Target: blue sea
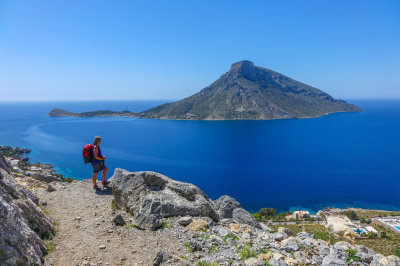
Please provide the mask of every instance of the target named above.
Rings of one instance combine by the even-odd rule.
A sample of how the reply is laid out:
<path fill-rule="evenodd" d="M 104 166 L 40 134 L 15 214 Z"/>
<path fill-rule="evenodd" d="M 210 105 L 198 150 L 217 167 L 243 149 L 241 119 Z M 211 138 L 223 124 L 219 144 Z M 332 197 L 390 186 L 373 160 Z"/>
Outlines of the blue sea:
<path fill-rule="evenodd" d="M 311 119 L 300 119 L 265 121 L 179 121 L 121 118 L 116 117 L 94 118 L 53 118 L 45 116 L 51 109 L 57 107 L 76 112 L 104 109 L 141 111 L 164 102 L 160 101 L 88 102 L 36 102 L 0 103 L 0 144 L 31 148 L 30 160 L 53 164 L 59 172 L 69 177 L 83 179 L 91 177 L 91 166 L 83 163 L 81 152 L 83 145 L 91 143 L 94 135 L 102 136 L 102 150 L 111 176 L 115 168 L 122 168 L 132 171 L 150 170 L 159 172 L 174 179 L 195 184 L 213 199 L 226 194 L 236 198 L 248 211 L 256 211 L 263 207 L 273 207 L 281 211 L 299 209 L 315 211 L 327 206 L 344 207 L 348 206 L 394 210 L 400 210 L 400 100 L 349 100 L 363 109 L 362 113 L 339 113 Z"/>

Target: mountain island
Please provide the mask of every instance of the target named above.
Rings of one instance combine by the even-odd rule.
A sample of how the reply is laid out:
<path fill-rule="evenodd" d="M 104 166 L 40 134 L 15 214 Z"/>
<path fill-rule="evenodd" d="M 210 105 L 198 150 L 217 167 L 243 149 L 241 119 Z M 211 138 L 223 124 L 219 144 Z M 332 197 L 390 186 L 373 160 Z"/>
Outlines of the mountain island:
<path fill-rule="evenodd" d="M 217 80 L 207 87 L 195 94 L 177 102 L 163 104 L 145 111 L 137 113 L 129 111 L 118 112 L 107 110 L 103 110 L 80 113 L 73 113 L 58 109 L 53 109 L 47 116 L 69 116 L 80 117 L 103 116 L 124 116 L 140 118 L 198 120 L 263 120 L 297 118 L 310 118 L 338 112 L 361 112 L 360 108 L 344 101 L 335 99 L 328 94 L 318 89 L 295 80 L 277 72 L 261 67 L 255 66 L 252 62 L 245 60 L 233 64 L 230 69 Z"/>

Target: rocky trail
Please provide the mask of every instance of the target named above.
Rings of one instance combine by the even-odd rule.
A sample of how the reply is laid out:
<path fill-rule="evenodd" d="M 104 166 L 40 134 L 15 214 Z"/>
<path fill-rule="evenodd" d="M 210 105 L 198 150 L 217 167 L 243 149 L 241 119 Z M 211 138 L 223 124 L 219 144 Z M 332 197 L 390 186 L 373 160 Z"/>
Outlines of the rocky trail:
<path fill-rule="evenodd" d="M 56 191 L 37 190 L 37 194 L 47 210 L 51 219 L 55 225 L 56 235 L 52 240 L 55 246 L 55 250 L 45 257 L 46 265 L 153 265 L 155 259 L 159 250 L 179 257 L 179 240 L 168 230 L 148 231 L 138 229 L 133 226 L 133 219 L 123 211 L 112 209 L 113 194 L 110 187 L 97 191 L 93 190 L 91 180 L 85 180 L 74 183 L 55 183 Z M 125 226 L 117 226 L 113 220 L 120 213 L 126 222 Z"/>

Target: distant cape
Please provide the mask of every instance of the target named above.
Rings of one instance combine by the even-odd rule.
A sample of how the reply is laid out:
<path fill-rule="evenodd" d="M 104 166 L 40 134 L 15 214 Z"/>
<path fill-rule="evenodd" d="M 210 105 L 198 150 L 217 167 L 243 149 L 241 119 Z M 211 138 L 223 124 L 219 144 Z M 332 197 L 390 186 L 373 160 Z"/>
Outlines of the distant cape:
<path fill-rule="evenodd" d="M 232 64 L 231 68 L 217 80 L 207 87 L 195 94 L 177 102 L 163 104 L 145 111 L 137 113 L 128 111 L 115 112 L 108 110 L 104 110 L 80 113 L 73 113 L 60 109 L 53 109 L 47 116 L 68 116 L 79 117 L 102 116 L 122 116 L 142 118 L 191 120 L 263 120 L 297 118 L 310 118 L 338 112 L 361 112 L 360 108 L 344 101 L 335 99 L 325 92 L 268 69 L 256 66 L 251 62 L 246 60 Z"/>

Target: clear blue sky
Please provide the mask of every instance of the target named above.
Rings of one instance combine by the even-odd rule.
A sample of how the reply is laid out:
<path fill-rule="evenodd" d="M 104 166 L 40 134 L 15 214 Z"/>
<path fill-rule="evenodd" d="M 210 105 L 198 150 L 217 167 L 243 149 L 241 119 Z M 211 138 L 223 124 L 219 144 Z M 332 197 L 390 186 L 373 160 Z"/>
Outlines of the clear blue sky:
<path fill-rule="evenodd" d="M 266 67 L 323 90 L 336 98 L 400 98 L 400 1 L 395 0 L 357 1 L 315 1 L 311 0 L 275 1 L 190 0 L 174 1 L 73 1 L 26 1 L 2 0 L 0 4 L 0 100 L 62 100 L 163 99 L 178 99 L 191 95 L 209 84 L 227 71 L 232 63 L 245 59 L 253 61 L 256 65 Z"/>

